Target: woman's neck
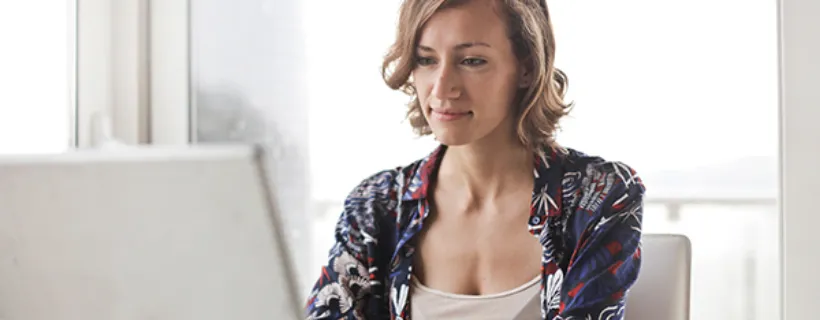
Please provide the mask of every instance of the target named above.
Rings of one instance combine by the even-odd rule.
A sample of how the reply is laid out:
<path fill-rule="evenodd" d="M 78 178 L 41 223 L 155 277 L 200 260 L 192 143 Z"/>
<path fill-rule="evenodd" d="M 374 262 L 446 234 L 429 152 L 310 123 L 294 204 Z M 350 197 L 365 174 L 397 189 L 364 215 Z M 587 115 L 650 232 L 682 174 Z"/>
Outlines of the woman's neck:
<path fill-rule="evenodd" d="M 532 151 L 519 143 L 474 143 L 469 145 L 448 147 L 439 169 L 437 184 L 455 190 L 471 202 L 480 202 L 493 201 L 506 193 L 519 191 L 526 187 L 528 191 L 532 189 L 534 160 Z"/>

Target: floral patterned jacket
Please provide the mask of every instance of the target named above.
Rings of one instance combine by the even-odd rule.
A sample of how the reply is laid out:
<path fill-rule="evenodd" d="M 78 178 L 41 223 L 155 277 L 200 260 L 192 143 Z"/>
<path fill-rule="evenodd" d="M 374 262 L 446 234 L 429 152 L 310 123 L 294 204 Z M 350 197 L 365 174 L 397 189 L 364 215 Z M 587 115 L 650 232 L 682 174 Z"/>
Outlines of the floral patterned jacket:
<path fill-rule="evenodd" d="M 636 280 L 641 263 L 640 244 L 644 185 L 633 169 L 619 162 L 610 162 L 569 149 L 559 152 L 549 151 L 545 157 L 535 156 L 534 185 L 528 229 L 543 245 L 541 288 L 541 318 L 553 320 L 588 319 L 623 319 L 627 291 Z M 442 146 L 428 156 L 405 167 L 380 172 L 366 179 L 348 195 L 335 231 L 336 242 L 330 252 L 329 260 L 310 294 L 306 309 L 307 319 L 411 319 L 409 291 L 411 283 L 415 238 L 431 210 L 427 192 L 446 148 Z"/>

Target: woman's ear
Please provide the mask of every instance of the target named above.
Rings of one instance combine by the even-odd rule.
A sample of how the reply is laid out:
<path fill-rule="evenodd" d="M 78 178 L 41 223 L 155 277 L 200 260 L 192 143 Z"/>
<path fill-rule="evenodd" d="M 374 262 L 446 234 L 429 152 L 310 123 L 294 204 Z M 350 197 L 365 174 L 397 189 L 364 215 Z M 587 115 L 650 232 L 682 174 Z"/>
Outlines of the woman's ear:
<path fill-rule="evenodd" d="M 533 74 L 531 66 L 531 63 L 528 63 L 529 59 L 525 59 L 524 62 L 520 63 L 519 67 L 519 71 L 518 88 L 526 88 L 532 85 L 533 79 Z"/>
<path fill-rule="evenodd" d="M 528 70 L 523 70 L 520 74 L 518 84 L 519 88 L 526 88 L 531 86 L 532 82 L 532 73 Z"/>

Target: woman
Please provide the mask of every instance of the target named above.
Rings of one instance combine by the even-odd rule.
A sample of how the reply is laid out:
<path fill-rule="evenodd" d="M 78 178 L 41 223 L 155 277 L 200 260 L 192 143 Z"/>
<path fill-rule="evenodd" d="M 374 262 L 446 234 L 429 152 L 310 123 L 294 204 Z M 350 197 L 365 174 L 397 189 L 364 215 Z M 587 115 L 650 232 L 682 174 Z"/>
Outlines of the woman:
<path fill-rule="evenodd" d="M 421 134 L 433 134 L 442 145 L 426 157 L 407 166 L 380 172 L 366 179 L 349 194 L 335 232 L 337 241 L 308 301 L 307 312 L 310 319 L 622 319 L 626 294 L 639 272 L 643 185 L 632 169 L 621 163 L 610 162 L 559 146 L 552 138 L 559 119 L 569 111 L 563 100 L 567 77 L 553 66 L 555 47 L 547 8 L 544 0 L 406 0 L 401 8 L 397 39 L 384 63 L 384 78 L 392 89 L 402 89 L 413 97 L 408 114 L 411 125 Z"/>

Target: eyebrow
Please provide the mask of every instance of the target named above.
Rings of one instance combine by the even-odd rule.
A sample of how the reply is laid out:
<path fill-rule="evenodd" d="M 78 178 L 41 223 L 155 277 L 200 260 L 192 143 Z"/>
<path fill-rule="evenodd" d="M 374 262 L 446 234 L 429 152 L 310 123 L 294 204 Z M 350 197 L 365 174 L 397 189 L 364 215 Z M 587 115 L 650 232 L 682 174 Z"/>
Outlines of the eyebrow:
<path fill-rule="evenodd" d="M 455 50 L 462 50 L 473 47 L 481 46 L 490 48 L 492 47 L 488 44 L 483 42 L 465 42 L 467 43 L 462 43 L 455 46 Z M 432 48 L 427 46 L 422 45 L 418 45 L 418 49 L 422 51 L 428 52 L 432 52 L 436 51 Z"/>

